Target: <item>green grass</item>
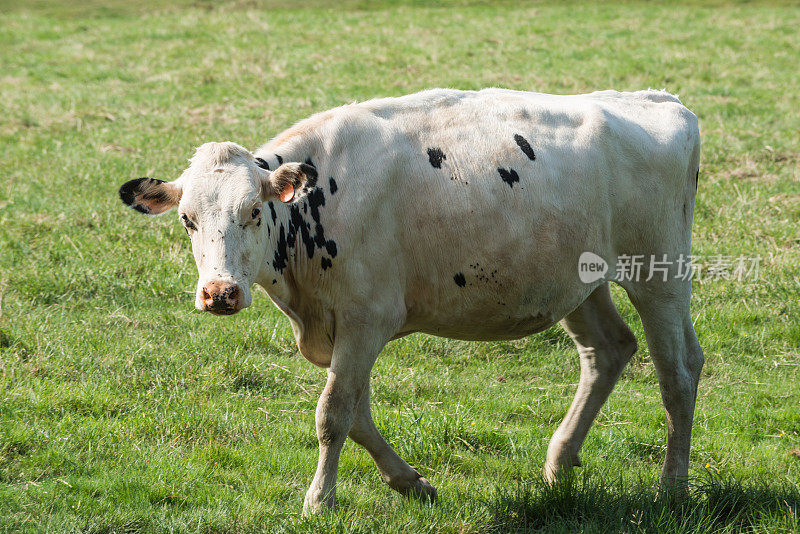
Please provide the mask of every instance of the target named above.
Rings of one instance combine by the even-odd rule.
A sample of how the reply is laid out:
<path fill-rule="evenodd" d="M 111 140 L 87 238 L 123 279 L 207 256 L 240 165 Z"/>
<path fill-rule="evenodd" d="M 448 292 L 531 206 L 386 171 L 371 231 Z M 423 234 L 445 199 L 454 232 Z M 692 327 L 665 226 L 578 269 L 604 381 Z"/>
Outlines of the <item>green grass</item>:
<path fill-rule="evenodd" d="M 314 10 L 292 7 L 292 2 L 87 2 L 78 7 L 39 1 L 27 4 L 0 1 L 0 321 L 0 531 L 290 531 L 499 532 L 524 530 L 797 532 L 800 528 L 800 183 L 799 7 L 783 4 L 587 4 L 450 2 L 439 8 L 420 2 L 333 5 L 317 0 Z M 640 323 L 629 301 L 616 291 L 620 309 L 642 344 L 586 441 L 576 483 L 550 491 L 539 478 L 549 437 L 565 413 L 578 380 L 577 353 L 560 328 L 514 342 L 468 343 L 415 335 L 390 343 L 375 367 L 373 401 L 377 425 L 393 446 L 439 488 L 440 502 L 433 507 L 405 500 L 383 485 L 368 455 L 349 442 L 341 460 L 338 510 L 318 518 L 301 519 L 302 498 L 315 468 L 314 408 L 325 373 L 301 359 L 287 321 L 259 291 L 252 308 L 232 318 L 216 318 L 193 311 L 195 269 L 184 233 L 172 216 L 150 221 L 122 208 L 115 194 L 120 183 L 143 174 L 170 180 L 183 169 L 195 146 L 210 140 L 233 140 L 252 148 L 310 113 L 352 101 L 440 86 L 474 89 L 491 86 L 559 93 L 667 87 L 701 118 L 703 153 L 693 247 L 700 256 L 762 256 L 760 280 L 695 283 L 692 312 L 707 361 L 701 380 L 691 460 L 692 499 L 678 507 L 654 492 L 665 447 L 665 419 Z"/>

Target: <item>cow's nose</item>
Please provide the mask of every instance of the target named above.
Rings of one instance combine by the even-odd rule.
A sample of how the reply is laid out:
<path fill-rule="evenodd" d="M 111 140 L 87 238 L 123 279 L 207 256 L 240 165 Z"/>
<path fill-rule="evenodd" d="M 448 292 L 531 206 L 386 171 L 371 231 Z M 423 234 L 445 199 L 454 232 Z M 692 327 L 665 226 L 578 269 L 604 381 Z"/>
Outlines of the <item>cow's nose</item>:
<path fill-rule="evenodd" d="M 202 297 L 205 310 L 218 315 L 227 315 L 235 313 L 239 311 L 241 302 L 242 292 L 238 285 L 234 283 L 219 281 L 211 281 L 204 286 L 202 290 Z"/>

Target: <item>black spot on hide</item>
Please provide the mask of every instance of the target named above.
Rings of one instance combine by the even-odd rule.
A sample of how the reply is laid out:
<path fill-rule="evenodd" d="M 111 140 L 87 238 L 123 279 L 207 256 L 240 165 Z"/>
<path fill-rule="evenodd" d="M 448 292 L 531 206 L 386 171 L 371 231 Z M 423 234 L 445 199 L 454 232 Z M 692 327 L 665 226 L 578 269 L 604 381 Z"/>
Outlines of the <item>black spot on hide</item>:
<path fill-rule="evenodd" d="M 519 182 L 519 177 L 515 170 L 511 169 L 507 170 L 502 168 L 497 168 L 498 172 L 504 182 L 506 182 L 512 189 L 515 182 Z"/>
<path fill-rule="evenodd" d="M 286 268 L 288 257 L 286 234 L 283 224 L 281 224 L 279 228 L 279 235 L 272 264 L 274 269 L 281 272 Z"/>
<path fill-rule="evenodd" d="M 435 168 L 441 168 L 442 161 L 447 159 L 445 154 L 438 148 L 428 148 L 427 152 L 429 159 L 430 164 Z"/>
<path fill-rule="evenodd" d="M 535 154 L 529 143 L 525 138 L 518 134 L 514 134 L 514 139 L 517 144 L 526 156 L 532 161 L 536 159 Z"/>
<path fill-rule="evenodd" d="M 281 272 L 286 268 L 289 249 L 294 249 L 295 244 L 299 242 L 307 257 L 311 260 L 318 249 L 324 249 L 330 257 L 320 260 L 324 270 L 332 265 L 331 259 L 337 255 L 337 247 L 335 242 L 326 238 L 325 230 L 320 217 L 320 209 L 325 206 L 325 197 L 323 188 L 314 186 L 300 203 L 288 205 L 289 214 L 284 237 L 284 222 L 280 226 L 280 232 L 272 267 Z M 274 207 L 270 201 L 270 209 L 274 221 L 277 216 Z"/>

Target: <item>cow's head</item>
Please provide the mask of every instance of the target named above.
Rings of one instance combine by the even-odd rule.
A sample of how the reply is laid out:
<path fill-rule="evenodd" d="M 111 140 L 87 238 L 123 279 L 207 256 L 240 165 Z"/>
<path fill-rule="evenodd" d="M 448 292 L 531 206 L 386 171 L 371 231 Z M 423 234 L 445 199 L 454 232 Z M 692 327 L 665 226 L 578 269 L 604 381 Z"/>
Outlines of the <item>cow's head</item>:
<path fill-rule="evenodd" d="M 139 178 L 125 183 L 119 190 L 121 201 L 145 215 L 159 215 L 177 206 L 179 218 L 190 238 L 199 276 L 196 292 L 196 308 L 220 315 L 233 314 L 251 304 L 250 287 L 264 266 L 271 248 L 264 217 L 264 203 L 270 201 L 293 202 L 300 196 L 307 182 L 316 179 L 316 170 L 310 164 L 284 163 L 272 172 L 259 167 L 249 151 L 234 143 L 206 143 L 198 148 L 189 166 L 177 180 L 169 182 L 148 178 Z"/>

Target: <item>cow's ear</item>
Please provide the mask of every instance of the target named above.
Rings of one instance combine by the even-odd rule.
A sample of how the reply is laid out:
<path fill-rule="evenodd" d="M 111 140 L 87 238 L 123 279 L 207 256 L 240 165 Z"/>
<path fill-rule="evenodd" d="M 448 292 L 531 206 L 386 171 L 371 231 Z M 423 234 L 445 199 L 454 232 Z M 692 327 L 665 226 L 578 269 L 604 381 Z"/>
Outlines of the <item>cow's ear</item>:
<path fill-rule="evenodd" d="M 182 191 L 180 187 L 172 183 L 146 177 L 128 181 L 119 188 L 119 195 L 122 202 L 135 210 L 148 215 L 159 215 L 177 206 L 180 200 Z"/>
<path fill-rule="evenodd" d="M 263 200 L 269 200 L 278 199 L 285 203 L 291 202 L 296 200 L 303 195 L 304 190 L 315 185 L 317 177 L 317 171 L 314 166 L 304 163 L 292 163 L 281 164 L 276 170 L 266 176 L 262 181 L 262 196 Z"/>

